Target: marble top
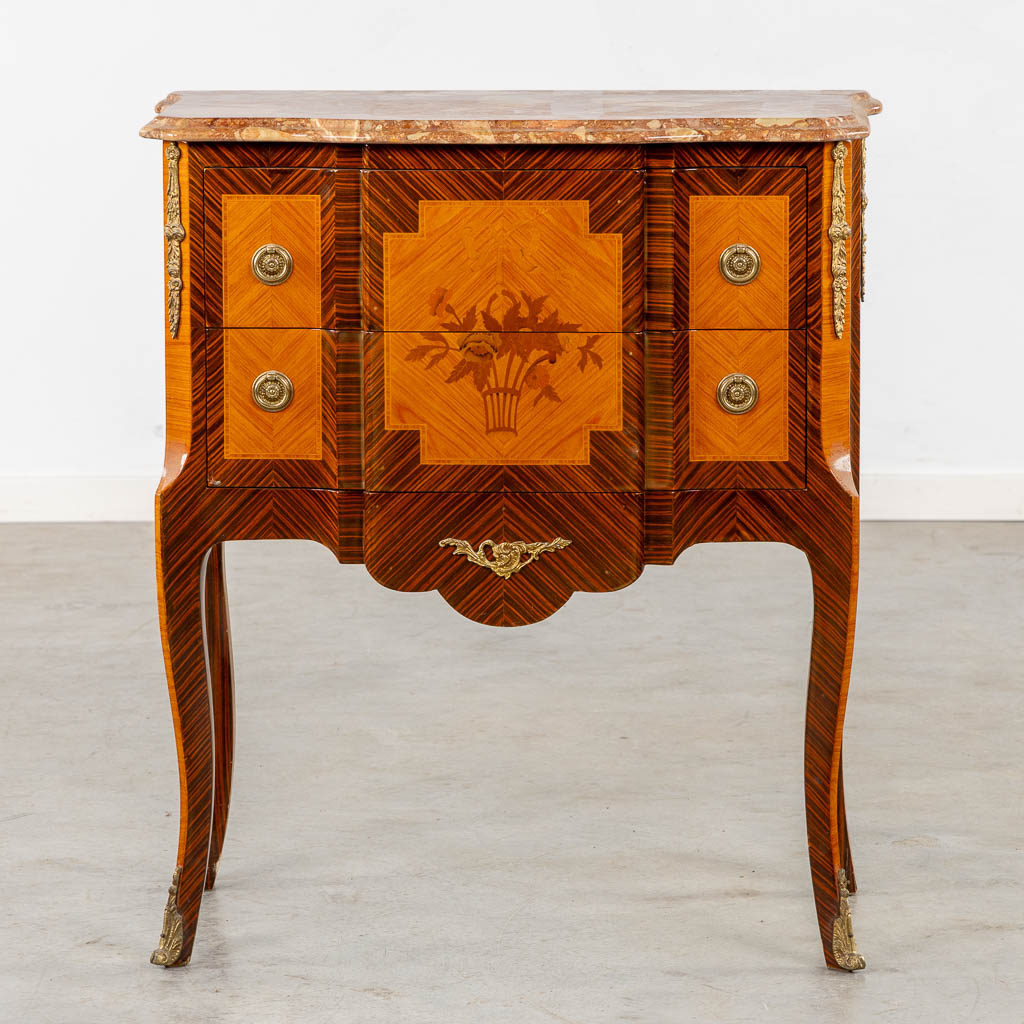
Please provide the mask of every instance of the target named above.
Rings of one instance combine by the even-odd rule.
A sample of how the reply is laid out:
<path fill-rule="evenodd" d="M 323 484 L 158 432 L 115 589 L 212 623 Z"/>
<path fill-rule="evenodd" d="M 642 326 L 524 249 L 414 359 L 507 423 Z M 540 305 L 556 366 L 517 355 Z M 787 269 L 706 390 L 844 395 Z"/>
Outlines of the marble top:
<path fill-rule="evenodd" d="M 289 141 L 396 144 L 528 144 L 532 143 L 639 144 L 721 141 L 822 141 L 865 137 L 869 134 L 868 115 L 881 111 L 881 103 L 862 91 L 493 91 L 186 91 L 171 93 L 155 107 L 157 115 L 140 130 L 142 137 L 181 141 Z"/>

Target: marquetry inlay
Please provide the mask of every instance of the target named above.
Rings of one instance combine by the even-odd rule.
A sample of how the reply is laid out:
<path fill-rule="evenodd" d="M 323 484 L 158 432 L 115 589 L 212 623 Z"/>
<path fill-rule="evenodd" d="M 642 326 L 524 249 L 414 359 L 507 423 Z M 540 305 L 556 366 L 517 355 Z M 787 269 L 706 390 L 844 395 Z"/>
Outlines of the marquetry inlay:
<path fill-rule="evenodd" d="M 516 465 L 587 464 L 591 431 L 622 429 L 622 343 L 615 333 L 621 326 L 622 238 L 617 234 L 590 234 L 587 201 L 422 201 L 419 205 L 419 232 L 384 234 L 385 357 L 385 427 L 389 430 L 418 429 L 421 464 Z"/>

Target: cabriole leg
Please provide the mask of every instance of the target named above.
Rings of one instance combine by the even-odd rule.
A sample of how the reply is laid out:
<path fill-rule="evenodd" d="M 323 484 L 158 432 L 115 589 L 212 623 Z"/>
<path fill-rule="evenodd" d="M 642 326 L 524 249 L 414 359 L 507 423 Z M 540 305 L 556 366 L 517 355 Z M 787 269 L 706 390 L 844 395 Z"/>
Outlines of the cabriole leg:
<path fill-rule="evenodd" d="M 814 586 L 814 619 L 805 731 L 805 795 L 809 854 L 816 909 L 826 963 L 830 967 L 853 971 L 866 966 L 854 942 L 849 908 L 848 847 L 845 838 L 845 812 L 840 826 L 842 729 L 852 657 L 857 589 L 857 522 L 849 524 L 849 542 L 835 541 L 831 549 L 808 552 Z"/>
<path fill-rule="evenodd" d="M 842 754 L 840 756 L 838 786 L 837 790 L 838 812 L 838 824 L 840 865 L 845 871 L 849 893 L 855 893 L 857 888 L 852 857 L 846 813 Z"/>
<path fill-rule="evenodd" d="M 177 864 L 164 913 L 160 942 L 150 962 L 167 967 L 185 965 L 191 957 L 210 852 L 214 783 L 213 709 L 204 632 L 203 598 L 211 552 L 209 546 L 194 543 L 191 529 L 171 530 L 158 511 L 157 538 L 157 579 L 160 617 L 169 692 L 178 752 L 180 787 L 180 826 Z"/>
<path fill-rule="evenodd" d="M 234 743 L 234 694 L 233 665 L 224 564 L 224 544 L 217 544 L 211 549 L 206 568 L 204 596 L 204 612 L 212 697 L 216 770 L 215 774 L 212 831 L 205 887 L 208 891 L 214 887 L 219 860 L 222 852 L 230 801 Z"/>

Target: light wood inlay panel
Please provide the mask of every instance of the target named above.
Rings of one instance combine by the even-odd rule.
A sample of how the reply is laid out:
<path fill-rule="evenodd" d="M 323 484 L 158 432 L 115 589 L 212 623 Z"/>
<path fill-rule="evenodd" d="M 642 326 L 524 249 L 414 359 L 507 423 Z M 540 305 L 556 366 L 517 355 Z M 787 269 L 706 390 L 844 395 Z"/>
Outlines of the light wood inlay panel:
<path fill-rule="evenodd" d="M 224 330 L 224 459 L 278 459 L 319 460 L 322 456 L 321 371 L 321 332 L 301 329 L 261 330 Z M 275 412 L 266 411 L 256 404 L 251 392 L 253 380 L 266 370 L 276 370 L 290 377 L 294 387 L 294 397 L 288 408 Z"/>
<path fill-rule="evenodd" d="M 786 328 L 789 323 L 788 297 L 789 197 L 784 195 L 740 196 L 689 196 L 691 233 L 691 326 L 696 329 L 707 328 Z M 719 259 L 725 248 L 738 243 L 752 246 L 761 257 L 761 269 L 754 280 L 744 285 L 731 284 L 720 272 Z"/>
<path fill-rule="evenodd" d="M 580 331 L 619 332 L 621 325 L 621 286 L 622 238 L 619 234 L 590 234 L 588 201 L 522 201 L 468 202 L 420 201 L 417 234 L 384 234 L 385 328 L 390 331 L 417 330 L 430 324 L 438 329 L 453 319 L 449 306 L 468 327 L 498 329 L 506 301 L 502 294 L 507 291 L 520 298 L 550 296 L 549 314 L 557 307 L 561 322 L 575 324 Z M 543 329 L 543 324 L 524 326 L 520 329 Z"/>
<path fill-rule="evenodd" d="M 264 327 L 318 327 L 321 321 L 321 300 L 320 233 L 321 197 L 315 195 L 224 195 L 222 199 L 224 282 L 224 323 L 229 326 Z M 286 248 L 293 258 L 293 271 L 284 283 L 271 286 L 259 280 L 253 272 L 251 262 L 255 251 L 269 242 Z"/>
<path fill-rule="evenodd" d="M 602 334 L 549 334 L 541 332 L 444 334 L 389 333 L 385 335 L 385 430 L 419 430 L 421 465 L 584 465 L 589 462 L 591 431 L 621 431 L 623 424 L 622 336 Z"/>
<path fill-rule="evenodd" d="M 760 461 L 785 462 L 789 459 L 788 432 L 789 335 L 787 331 L 699 331 L 690 334 L 691 395 L 690 400 L 690 461 Z M 745 373 L 756 381 L 759 395 L 756 405 L 746 413 L 737 416 L 722 409 L 717 399 L 717 386 L 730 373 Z"/>

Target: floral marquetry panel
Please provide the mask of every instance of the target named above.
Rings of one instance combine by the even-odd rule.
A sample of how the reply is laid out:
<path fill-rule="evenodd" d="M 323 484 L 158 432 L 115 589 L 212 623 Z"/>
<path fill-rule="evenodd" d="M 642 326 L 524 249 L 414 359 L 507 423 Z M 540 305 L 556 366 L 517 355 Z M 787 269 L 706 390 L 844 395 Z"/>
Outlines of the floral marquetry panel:
<path fill-rule="evenodd" d="M 643 347 L 637 335 L 523 330 L 517 331 L 389 332 L 373 336 L 367 344 L 364 362 L 367 389 L 365 406 L 367 487 L 374 490 L 466 489 L 635 490 L 642 486 L 641 425 Z M 512 318 L 549 319 L 543 301 L 505 298 L 506 324 Z"/>

